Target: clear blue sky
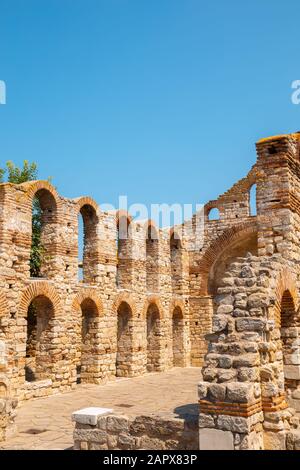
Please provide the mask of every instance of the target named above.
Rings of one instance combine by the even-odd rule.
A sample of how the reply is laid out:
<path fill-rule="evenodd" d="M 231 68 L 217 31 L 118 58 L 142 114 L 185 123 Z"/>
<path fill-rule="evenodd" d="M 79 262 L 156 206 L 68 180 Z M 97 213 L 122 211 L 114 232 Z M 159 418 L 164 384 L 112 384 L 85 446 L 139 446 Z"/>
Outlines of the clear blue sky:
<path fill-rule="evenodd" d="M 38 162 L 41 179 L 51 175 L 60 193 L 68 197 L 90 195 L 100 202 L 116 203 L 120 194 L 128 195 L 130 203 L 202 203 L 217 196 L 246 174 L 255 159 L 255 141 L 264 136 L 300 130 L 300 107 L 291 103 L 291 82 L 300 78 L 300 5 L 298 0 L 207 1 L 195 0 L 0 0 L 0 78 L 7 84 L 7 104 L 0 106 L 0 142 L 1 164 L 10 159 L 20 164 L 24 158 Z"/>

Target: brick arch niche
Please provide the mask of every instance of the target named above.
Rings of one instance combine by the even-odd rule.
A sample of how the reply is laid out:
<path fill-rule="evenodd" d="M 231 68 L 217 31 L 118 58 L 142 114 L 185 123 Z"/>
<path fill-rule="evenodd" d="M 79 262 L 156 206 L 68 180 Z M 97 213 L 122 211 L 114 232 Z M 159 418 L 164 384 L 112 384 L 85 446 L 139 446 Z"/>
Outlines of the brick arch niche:
<path fill-rule="evenodd" d="M 214 242 L 213 246 L 207 251 L 205 258 L 209 258 L 209 256 L 214 254 L 211 265 L 203 274 L 202 287 L 207 291 L 209 295 L 215 295 L 220 284 L 227 270 L 237 257 L 244 257 L 249 253 L 255 256 L 257 255 L 257 232 L 254 227 L 250 226 L 240 232 L 233 230 L 228 233 L 228 237 L 223 241 L 223 235 L 219 241 Z M 207 283 L 205 287 L 205 279 Z"/>
<path fill-rule="evenodd" d="M 146 367 L 148 372 L 160 371 L 161 349 L 161 338 L 160 334 L 161 324 L 161 316 L 160 311 L 156 303 L 152 302 L 148 305 L 146 316 L 146 341 L 147 361 L 147 365 Z"/>
<path fill-rule="evenodd" d="M 58 347 L 54 349 L 52 345 L 54 338 L 59 339 L 60 335 L 64 334 L 61 324 L 61 302 L 58 294 L 51 284 L 45 281 L 35 281 L 25 289 L 21 295 L 18 311 L 18 316 L 26 320 L 24 326 L 25 349 L 24 354 L 26 359 L 22 362 L 24 369 L 24 378 L 25 382 L 34 382 L 47 379 L 56 380 L 56 369 L 58 364 L 62 365 L 63 361 L 63 356 L 62 349 Z M 59 326 L 59 332 L 55 331 L 57 326 Z"/>
<path fill-rule="evenodd" d="M 132 244 L 131 229 L 130 225 L 131 221 L 130 217 L 126 212 L 119 211 L 117 215 L 117 241 L 116 239 L 117 247 L 117 275 L 116 279 L 117 287 L 126 289 L 130 287 L 132 280 Z"/>
<path fill-rule="evenodd" d="M 300 329 L 300 324 L 297 306 L 297 296 L 295 296 L 295 287 L 285 285 L 284 289 L 280 294 L 275 307 L 275 317 L 276 329 L 272 336 L 276 339 L 276 337 L 281 339 L 278 342 L 278 349 L 282 351 L 282 357 L 283 377 L 279 384 L 279 387 L 287 402 L 291 406 L 298 412 L 300 411 L 300 339 L 299 335 Z"/>
<path fill-rule="evenodd" d="M 146 287 L 148 292 L 157 292 L 159 284 L 159 274 L 158 270 L 159 260 L 159 233 L 157 229 L 153 223 L 149 223 L 147 230 L 146 237 Z"/>
<path fill-rule="evenodd" d="M 185 328 L 183 312 L 181 306 L 175 306 L 172 312 L 172 347 L 173 367 L 184 367 L 185 363 L 185 353 L 184 330 Z"/>
<path fill-rule="evenodd" d="M 177 233 L 173 232 L 170 237 L 170 260 L 171 276 L 172 290 L 175 295 L 178 294 L 179 296 L 182 292 L 182 278 L 183 256 L 182 243 L 181 239 Z"/>
<path fill-rule="evenodd" d="M 99 335 L 101 317 L 102 313 L 102 306 L 94 294 L 91 295 L 82 293 L 73 301 L 73 308 L 75 312 L 76 348 L 76 357 L 75 361 L 76 371 L 76 379 L 77 383 L 98 383 L 101 376 L 100 370 L 101 364 L 101 357 L 103 352 L 99 343 L 98 335 Z"/>
<path fill-rule="evenodd" d="M 127 377 L 132 375 L 133 350 L 133 313 L 131 308 L 129 304 L 125 301 L 121 301 L 117 309 L 117 339 L 116 362 L 116 377 Z"/>
<path fill-rule="evenodd" d="M 98 256 L 98 247 L 97 230 L 99 221 L 97 204 L 90 198 L 83 198 L 78 201 L 78 253 L 82 250 L 82 260 L 79 259 L 79 265 L 78 276 L 80 280 L 87 284 L 92 284 L 96 282 L 97 278 Z M 83 238 L 80 232 L 81 221 L 83 226 Z"/>
<path fill-rule="evenodd" d="M 55 273 L 55 258 L 57 254 L 57 225 L 59 217 L 58 216 L 58 205 L 56 195 L 51 189 L 53 187 L 41 187 L 37 186 L 35 192 L 32 191 L 32 197 L 30 197 L 32 218 L 32 235 L 31 242 L 30 265 L 30 273 L 31 277 L 51 278 Z M 40 241 L 41 251 L 39 256 L 40 260 L 40 264 L 39 267 L 35 261 L 36 255 L 32 248 L 35 243 L 36 234 L 39 229 L 40 231 Z"/>
<path fill-rule="evenodd" d="M 48 379 L 54 379 L 53 374 L 53 368 L 55 361 L 59 358 L 53 352 L 53 347 L 52 345 L 56 323 L 54 305 L 50 298 L 45 295 L 41 294 L 33 298 L 29 305 L 26 317 L 27 321 L 26 358 L 25 356 L 25 381 L 32 382 Z"/>

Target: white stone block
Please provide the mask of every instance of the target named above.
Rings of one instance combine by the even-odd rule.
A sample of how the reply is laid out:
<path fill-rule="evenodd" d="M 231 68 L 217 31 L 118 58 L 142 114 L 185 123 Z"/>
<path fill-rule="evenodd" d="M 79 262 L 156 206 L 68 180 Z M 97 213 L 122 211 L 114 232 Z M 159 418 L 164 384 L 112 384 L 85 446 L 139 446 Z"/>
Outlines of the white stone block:
<path fill-rule="evenodd" d="M 234 450 L 234 443 L 233 434 L 229 431 L 225 431 L 214 429 L 207 428 L 199 429 L 199 446 L 200 450 Z"/>
<path fill-rule="evenodd" d="M 102 408 L 98 407 L 91 407 L 79 410 L 72 413 L 72 421 L 82 424 L 92 425 L 96 425 L 99 417 L 105 415 L 109 414 L 113 412 L 113 409 Z"/>

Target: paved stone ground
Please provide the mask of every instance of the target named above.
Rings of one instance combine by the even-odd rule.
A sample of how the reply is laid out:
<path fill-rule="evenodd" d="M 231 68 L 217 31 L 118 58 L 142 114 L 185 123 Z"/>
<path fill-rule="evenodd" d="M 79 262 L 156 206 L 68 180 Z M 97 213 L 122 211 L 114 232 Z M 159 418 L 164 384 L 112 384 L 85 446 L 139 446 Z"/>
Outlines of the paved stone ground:
<path fill-rule="evenodd" d="M 113 410 L 127 415 L 154 414 L 173 415 L 180 417 L 187 413 L 197 414 L 198 410 L 197 403 L 197 384 L 200 379 L 200 368 L 175 368 L 165 373 L 153 373 L 140 377 L 128 379 L 118 379 L 105 385 L 78 385 L 75 391 L 58 395 L 32 400 L 23 404 L 18 410 L 16 422 L 18 429 L 18 434 L 1 445 L 0 449 L 41 449 L 63 450 L 72 448 L 73 442 L 72 435 L 74 426 L 71 420 L 71 415 L 74 411 L 91 406 L 113 408 Z"/>

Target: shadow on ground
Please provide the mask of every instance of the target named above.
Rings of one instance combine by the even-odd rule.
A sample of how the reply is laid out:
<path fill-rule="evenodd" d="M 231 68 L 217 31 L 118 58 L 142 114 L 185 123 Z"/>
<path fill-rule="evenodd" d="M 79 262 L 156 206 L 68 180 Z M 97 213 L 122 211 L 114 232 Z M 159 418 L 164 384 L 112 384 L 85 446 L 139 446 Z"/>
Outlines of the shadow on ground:
<path fill-rule="evenodd" d="M 178 416 L 175 416 L 182 419 L 190 418 L 189 419 L 195 418 L 198 419 L 199 413 L 199 404 L 197 403 L 191 403 L 193 404 L 188 404 L 177 407 L 174 409 L 174 413 Z"/>

